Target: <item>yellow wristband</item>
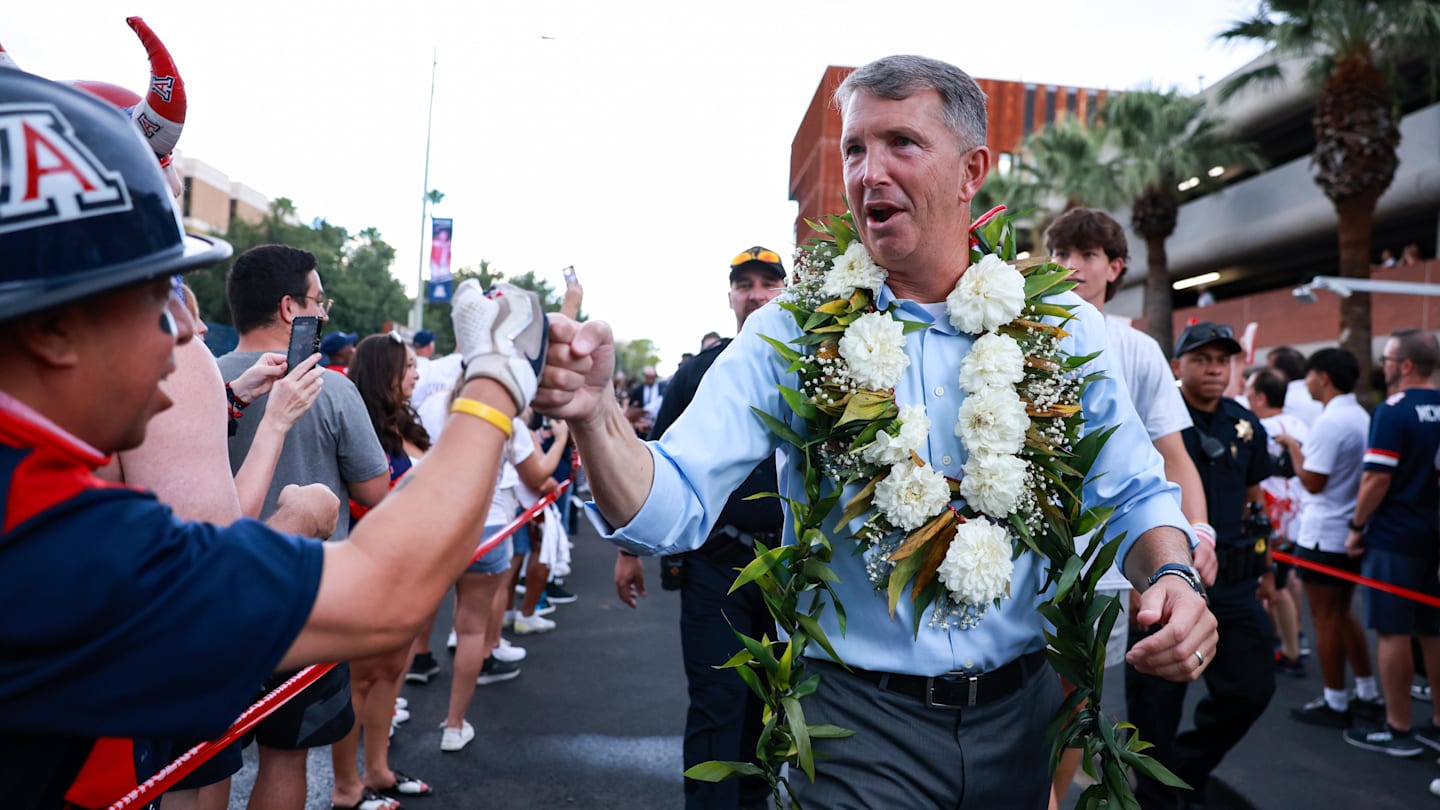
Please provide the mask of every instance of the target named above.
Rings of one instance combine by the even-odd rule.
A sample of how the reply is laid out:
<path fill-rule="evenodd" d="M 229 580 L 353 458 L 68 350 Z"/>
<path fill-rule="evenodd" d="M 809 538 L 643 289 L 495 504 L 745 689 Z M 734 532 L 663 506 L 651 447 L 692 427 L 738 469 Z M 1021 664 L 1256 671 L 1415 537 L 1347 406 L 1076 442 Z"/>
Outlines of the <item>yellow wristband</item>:
<path fill-rule="evenodd" d="M 512 434 L 512 420 L 493 407 L 480 401 L 468 398 L 457 398 L 452 404 L 450 411 L 454 413 L 464 413 L 481 419 L 493 425 L 502 431 L 508 439 Z"/>

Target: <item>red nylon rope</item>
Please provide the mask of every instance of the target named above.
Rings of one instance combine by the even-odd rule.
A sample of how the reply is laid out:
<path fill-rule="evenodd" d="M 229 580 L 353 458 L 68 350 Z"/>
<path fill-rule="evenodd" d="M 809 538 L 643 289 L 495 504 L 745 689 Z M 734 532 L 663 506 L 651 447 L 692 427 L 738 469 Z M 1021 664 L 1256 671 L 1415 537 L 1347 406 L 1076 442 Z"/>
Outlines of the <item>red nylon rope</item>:
<path fill-rule="evenodd" d="M 1312 561 L 1301 559 L 1291 554 L 1276 551 L 1271 553 L 1274 560 L 1312 570 L 1378 590 L 1429 606 L 1440 608 L 1440 598 L 1435 597 L 1398 586 L 1371 579 L 1336 568 Z"/>

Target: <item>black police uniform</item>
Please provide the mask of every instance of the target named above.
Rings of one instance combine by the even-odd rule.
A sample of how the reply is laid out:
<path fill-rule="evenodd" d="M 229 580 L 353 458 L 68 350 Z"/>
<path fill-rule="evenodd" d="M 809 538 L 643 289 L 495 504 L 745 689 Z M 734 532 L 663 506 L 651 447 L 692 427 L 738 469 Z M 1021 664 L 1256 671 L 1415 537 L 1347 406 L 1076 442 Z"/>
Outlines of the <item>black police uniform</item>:
<path fill-rule="evenodd" d="M 1201 411 L 1186 403 L 1195 426 L 1182 431 L 1183 440 L 1204 485 L 1209 519 L 1216 532 L 1220 572 L 1209 592 L 1209 606 L 1219 623 L 1219 643 L 1203 675 L 1209 693 L 1195 707 L 1195 728 L 1177 736 L 1187 685 L 1144 674 L 1126 665 L 1127 719 L 1136 725 L 1142 738 L 1156 746 L 1149 752 L 1194 788 L 1194 793 L 1172 789 L 1142 776 L 1136 793 L 1143 808 L 1169 808 L 1202 798 L 1210 773 L 1264 711 L 1275 689 L 1273 661 L 1273 628 L 1256 595 L 1258 577 L 1263 573 L 1267 536 L 1246 526 L 1246 490 L 1271 474 L 1266 434 L 1257 416 L 1231 399 L 1222 399 L 1214 414 Z M 1150 633 L 1130 628 L 1131 647 Z"/>
<path fill-rule="evenodd" d="M 682 650 L 690 697 L 683 748 L 685 768 L 710 760 L 754 761 L 756 743 L 763 726 L 761 715 L 763 704 L 733 671 L 715 669 L 741 649 L 736 630 L 753 638 L 776 637 L 775 627 L 758 587 L 751 583 L 733 594 L 728 593 L 739 569 L 754 559 L 753 545 L 756 540 L 771 548 L 779 544 L 784 513 L 774 497 L 747 501 L 750 495 L 778 490 L 775 461 L 771 458 L 759 464 L 729 498 L 705 544 L 676 563 L 680 570 Z M 770 793 L 763 779 L 749 777 L 713 783 L 685 779 L 685 807 L 689 810 L 710 810 L 767 807 Z M 691 402 L 701 379 L 729 342 L 725 340 L 702 351 L 680 367 L 670 381 L 650 437 L 659 438 Z"/>

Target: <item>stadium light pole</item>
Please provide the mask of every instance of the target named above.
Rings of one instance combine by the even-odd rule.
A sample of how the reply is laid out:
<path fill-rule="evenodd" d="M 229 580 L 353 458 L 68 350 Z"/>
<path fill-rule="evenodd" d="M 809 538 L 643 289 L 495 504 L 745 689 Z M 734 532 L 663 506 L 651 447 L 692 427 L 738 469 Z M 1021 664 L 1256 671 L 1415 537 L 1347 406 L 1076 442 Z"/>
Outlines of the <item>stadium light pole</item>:
<path fill-rule="evenodd" d="M 436 68 L 438 64 L 438 49 L 432 50 L 432 72 L 429 103 L 427 115 L 427 133 L 424 166 L 419 267 L 417 271 L 417 292 L 409 326 L 414 332 L 423 328 L 423 315 L 426 292 L 425 270 L 427 265 L 427 253 L 426 228 L 431 192 L 429 187 L 428 176 L 433 120 L 433 106 L 435 87 Z"/>

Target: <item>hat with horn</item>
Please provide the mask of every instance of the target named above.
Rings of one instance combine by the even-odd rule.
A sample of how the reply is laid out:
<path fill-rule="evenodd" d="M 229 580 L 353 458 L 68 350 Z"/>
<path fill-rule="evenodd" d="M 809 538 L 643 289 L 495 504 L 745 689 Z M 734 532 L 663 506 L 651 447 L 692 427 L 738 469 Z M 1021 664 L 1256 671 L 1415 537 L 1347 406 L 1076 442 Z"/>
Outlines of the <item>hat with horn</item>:
<path fill-rule="evenodd" d="M 178 196 L 181 191 L 180 179 L 170 165 L 185 120 L 187 103 L 185 88 L 171 55 L 153 30 L 139 17 L 130 17 L 125 20 L 146 48 L 151 68 L 149 86 L 143 97 L 123 87 L 103 81 L 77 80 L 69 84 L 109 102 L 125 111 L 144 137 L 164 168 L 173 192 Z M 0 64 L 6 58 L 0 52 Z"/>

